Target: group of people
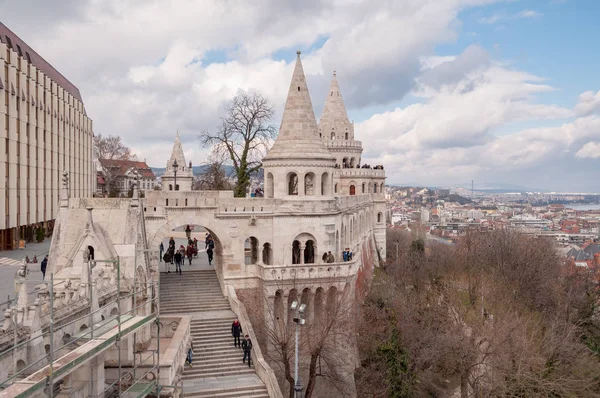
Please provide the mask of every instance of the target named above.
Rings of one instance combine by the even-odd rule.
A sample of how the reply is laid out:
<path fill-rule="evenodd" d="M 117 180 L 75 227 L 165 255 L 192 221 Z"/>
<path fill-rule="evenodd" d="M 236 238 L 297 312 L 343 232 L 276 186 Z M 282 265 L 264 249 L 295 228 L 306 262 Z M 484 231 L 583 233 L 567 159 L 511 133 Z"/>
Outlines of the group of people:
<path fill-rule="evenodd" d="M 243 333 L 242 328 L 240 321 L 236 318 L 232 323 L 231 332 L 232 336 L 234 339 L 234 347 L 243 349 L 243 363 L 246 363 L 246 359 L 249 367 L 251 367 L 251 355 L 253 344 L 251 339 L 247 333 L 242 339 L 241 337 Z M 186 364 L 193 368 L 193 352 L 194 348 L 192 340 L 190 341 L 186 358 Z"/>
<path fill-rule="evenodd" d="M 323 254 L 322 258 L 322 262 L 325 263 L 333 263 L 335 262 L 335 258 L 331 251 L 328 251 Z M 350 248 L 346 248 L 342 253 L 342 257 L 344 262 L 352 260 L 353 254 L 352 250 Z"/>
<path fill-rule="evenodd" d="M 198 255 L 198 241 L 196 237 L 192 239 L 190 235 L 191 231 L 189 224 L 186 229 L 186 233 L 188 239 L 188 243 L 187 247 L 180 245 L 179 249 L 176 249 L 176 245 L 174 237 L 170 237 L 168 247 L 166 251 L 163 243 L 161 242 L 159 246 L 159 260 L 165 262 L 166 268 L 166 273 L 170 273 L 170 266 L 174 264 L 176 268 L 175 272 L 181 274 L 182 274 L 182 265 L 184 265 L 186 257 L 188 260 L 188 265 L 192 265 L 192 259 Z M 215 245 L 214 241 L 210 233 L 207 233 L 205 237 L 205 249 L 207 254 L 209 265 L 212 265 Z"/>
<path fill-rule="evenodd" d="M 29 258 L 30 257 L 26 256 L 25 261 L 27 264 L 32 263 L 38 263 L 37 256 L 35 255 L 34 254 L 33 259 L 29 259 Z"/>

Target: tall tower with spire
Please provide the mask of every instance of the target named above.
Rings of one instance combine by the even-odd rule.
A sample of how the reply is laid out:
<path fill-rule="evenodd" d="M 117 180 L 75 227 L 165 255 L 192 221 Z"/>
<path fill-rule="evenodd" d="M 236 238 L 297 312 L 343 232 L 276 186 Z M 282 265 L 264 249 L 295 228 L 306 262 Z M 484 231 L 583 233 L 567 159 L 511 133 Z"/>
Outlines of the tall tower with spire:
<path fill-rule="evenodd" d="M 265 176 L 265 196 L 273 198 L 286 198 L 291 199 L 295 197 L 307 199 L 333 195 L 333 173 L 335 165 L 335 160 L 320 137 L 303 69 L 299 50 L 288 93 L 278 137 L 263 161 L 263 165 Z"/>
<path fill-rule="evenodd" d="M 163 191 L 192 191 L 193 174 L 191 166 L 191 161 L 189 165 L 186 162 L 181 143 L 179 133 L 177 132 L 171 155 L 166 165 L 166 171 L 162 177 L 162 187 Z"/>
<path fill-rule="evenodd" d="M 349 120 L 345 106 L 337 79 L 335 70 L 333 76 L 325 102 L 325 104 L 318 127 L 320 136 L 331 153 L 335 156 L 338 167 L 343 168 L 354 168 L 359 166 L 361 162 L 362 146 L 362 142 L 354 140 L 354 124 Z"/>

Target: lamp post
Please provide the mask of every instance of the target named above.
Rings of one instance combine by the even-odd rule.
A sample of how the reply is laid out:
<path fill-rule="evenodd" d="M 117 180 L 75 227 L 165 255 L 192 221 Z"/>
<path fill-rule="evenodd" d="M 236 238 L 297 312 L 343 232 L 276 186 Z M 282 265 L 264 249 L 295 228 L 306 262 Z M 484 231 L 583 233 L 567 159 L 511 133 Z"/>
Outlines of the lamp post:
<path fill-rule="evenodd" d="M 178 190 L 177 187 L 177 183 L 176 179 L 178 166 L 177 160 L 175 159 L 172 165 L 174 170 L 174 190 Z"/>
<path fill-rule="evenodd" d="M 301 398 L 302 396 L 303 387 L 300 380 L 299 371 L 299 326 L 300 326 L 305 324 L 304 313 L 306 308 L 306 304 L 299 304 L 297 300 L 294 300 L 291 305 L 291 310 L 294 311 L 294 316 L 293 321 L 295 324 L 295 374 L 294 397 L 297 398 Z"/>

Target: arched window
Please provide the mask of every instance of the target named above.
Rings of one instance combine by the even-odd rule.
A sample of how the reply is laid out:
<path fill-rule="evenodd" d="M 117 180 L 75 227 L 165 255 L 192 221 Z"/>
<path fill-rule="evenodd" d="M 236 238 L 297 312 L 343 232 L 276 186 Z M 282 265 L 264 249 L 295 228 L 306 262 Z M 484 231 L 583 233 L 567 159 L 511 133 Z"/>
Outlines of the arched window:
<path fill-rule="evenodd" d="M 274 196 L 274 180 L 273 175 L 272 173 L 268 173 L 267 176 L 267 197 L 269 198 L 273 198 Z"/>
<path fill-rule="evenodd" d="M 380 185 L 380 193 L 384 193 L 384 185 L 382 182 Z"/>
<path fill-rule="evenodd" d="M 373 193 L 377 193 L 378 184 L 376 183 L 374 183 L 373 188 Z"/>
<path fill-rule="evenodd" d="M 377 216 L 377 222 L 380 223 L 382 222 L 382 214 L 380 211 Z"/>
<path fill-rule="evenodd" d="M 342 164 L 343 168 L 348 168 L 349 166 L 349 162 L 347 157 L 345 157 L 344 159 L 343 157 Z"/>
<path fill-rule="evenodd" d="M 298 177 L 296 173 L 289 173 L 288 176 L 288 195 L 298 195 Z"/>
<path fill-rule="evenodd" d="M 93 246 L 89 245 L 88 244 L 87 248 L 89 252 L 89 258 L 90 260 L 94 260 L 95 256 L 94 258 L 94 253 L 95 251 Z"/>
<path fill-rule="evenodd" d="M 315 193 L 314 185 L 315 181 L 315 174 L 311 172 L 308 173 L 304 175 L 304 194 L 310 196 L 314 195 Z"/>
<path fill-rule="evenodd" d="M 334 193 L 338 193 L 338 185 L 336 182 L 334 185 Z"/>
<path fill-rule="evenodd" d="M 362 185 L 362 192 L 364 195 L 366 187 L 366 183 L 363 182 Z"/>
<path fill-rule="evenodd" d="M 315 262 L 315 246 L 314 241 L 310 240 L 308 240 L 305 245 L 304 254 L 304 263 L 306 264 L 310 264 Z"/>
<path fill-rule="evenodd" d="M 262 260 L 263 264 L 268 265 L 272 265 L 272 249 L 270 243 L 265 243 L 263 246 L 262 256 Z"/>
<path fill-rule="evenodd" d="M 300 243 L 297 239 L 293 241 L 292 252 L 292 264 L 300 264 L 300 258 L 301 254 Z"/>
<path fill-rule="evenodd" d="M 245 261 L 245 265 L 256 264 L 258 260 L 258 240 L 254 237 L 250 237 L 246 239 L 244 249 Z"/>
<path fill-rule="evenodd" d="M 350 185 L 349 190 L 349 194 L 351 195 L 355 195 L 356 193 L 355 185 Z"/>
<path fill-rule="evenodd" d="M 169 184 L 169 191 L 172 191 L 173 189 L 173 185 L 171 184 Z"/>
<path fill-rule="evenodd" d="M 335 132 L 331 132 L 331 140 L 335 140 Z"/>
<path fill-rule="evenodd" d="M 283 290 L 279 290 L 275 293 L 274 304 L 274 316 L 276 321 L 275 323 L 278 327 L 280 333 L 285 321 L 284 317 Z"/>
<path fill-rule="evenodd" d="M 353 168 L 355 167 L 355 159 L 353 156 L 350 160 L 350 167 Z"/>
<path fill-rule="evenodd" d="M 26 363 L 21 359 L 19 359 L 16 364 L 17 369 L 17 372 L 19 372 L 23 371 L 26 367 Z"/>
<path fill-rule="evenodd" d="M 324 172 L 321 177 L 321 196 L 330 195 L 330 185 L 329 174 L 326 172 Z"/>
<path fill-rule="evenodd" d="M 348 140 L 348 134 L 346 131 L 345 135 L 345 139 Z"/>

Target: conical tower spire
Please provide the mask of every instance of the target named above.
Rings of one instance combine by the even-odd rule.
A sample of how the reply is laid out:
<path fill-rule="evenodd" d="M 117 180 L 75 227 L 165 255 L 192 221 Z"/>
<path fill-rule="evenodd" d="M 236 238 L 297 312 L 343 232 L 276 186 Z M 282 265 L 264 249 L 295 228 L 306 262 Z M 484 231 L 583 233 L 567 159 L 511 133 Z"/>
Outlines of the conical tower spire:
<path fill-rule="evenodd" d="M 295 159 L 303 158 L 330 160 L 334 159 L 325 146 L 321 141 L 304 73 L 299 50 L 284 110 L 278 138 L 264 160 L 283 159 Z"/>
<path fill-rule="evenodd" d="M 349 123 L 347 113 L 335 72 L 334 70 L 328 93 L 325 101 L 325 105 L 321 116 L 320 123 Z"/>
<path fill-rule="evenodd" d="M 178 165 L 182 166 L 186 166 L 186 163 L 185 158 L 180 139 L 179 132 L 177 131 L 175 140 L 170 158 L 168 162 L 167 167 L 168 168 L 172 165 L 175 160 L 177 160 Z"/>

